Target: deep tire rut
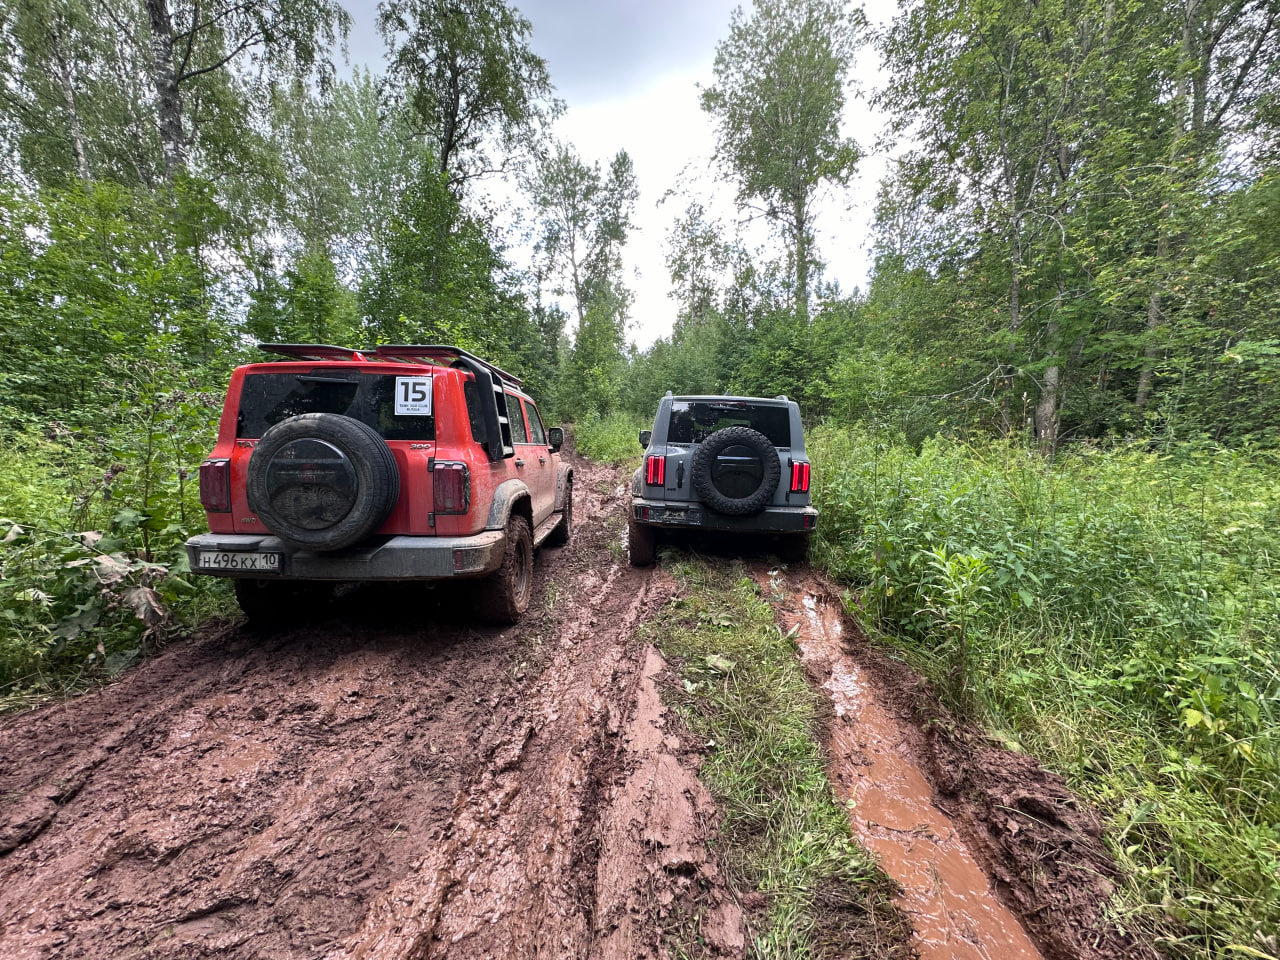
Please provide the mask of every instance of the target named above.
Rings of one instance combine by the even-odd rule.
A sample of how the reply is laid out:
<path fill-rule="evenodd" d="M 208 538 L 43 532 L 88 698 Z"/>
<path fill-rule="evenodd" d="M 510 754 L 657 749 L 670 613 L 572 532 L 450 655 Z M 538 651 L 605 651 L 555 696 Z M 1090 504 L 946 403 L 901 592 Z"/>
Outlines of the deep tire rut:
<path fill-rule="evenodd" d="M 0 721 L 0 949 L 6 960 L 93 957 L 427 958 L 656 955 L 660 930 L 654 904 L 728 902 L 704 849 L 715 818 L 689 761 L 663 731 L 663 712 L 652 685 L 661 658 L 634 639 L 637 626 L 665 601 L 660 574 L 632 569 L 621 555 L 623 484 L 614 470 L 576 460 L 577 527 L 567 548 L 539 552 L 531 611 L 517 628 L 489 629 L 453 609 L 458 590 L 352 591 L 334 621 L 271 631 L 231 624 L 168 650 L 96 693 Z M 651 825 L 676 808 L 695 811 L 676 824 Z"/>

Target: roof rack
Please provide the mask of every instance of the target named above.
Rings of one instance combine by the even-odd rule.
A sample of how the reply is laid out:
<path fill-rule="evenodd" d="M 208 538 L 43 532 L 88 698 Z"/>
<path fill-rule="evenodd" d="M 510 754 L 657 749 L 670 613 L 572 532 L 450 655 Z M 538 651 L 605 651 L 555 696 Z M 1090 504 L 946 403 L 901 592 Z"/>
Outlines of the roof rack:
<path fill-rule="evenodd" d="M 324 361 L 335 360 L 368 361 L 367 352 L 339 346 L 316 344 L 259 343 L 257 347 L 265 352 L 277 354 L 299 360 Z"/>
<path fill-rule="evenodd" d="M 447 365 L 459 360 L 467 362 L 466 366 L 478 365 L 512 386 L 521 387 L 522 380 L 462 348 L 446 345 L 385 345 L 370 349 L 358 349 L 320 344 L 259 343 L 258 348 L 266 352 L 304 361 L 330 361 L 337 360 L 367 362 L 378 359 L 408 363 L 426 361 Z"/>
<path fill-rule="evenodd" d="M 408 362 L 427 360 L 439 363 L 451 363 L 458 360 L 469 361 L 468 365 L 477 364 L 516 388 L 521 386 L 522 380 L 506 372 L 485 360 L 461 348 L 447 345 L 384 345 L 376 348 L 370 353 L 377 358 Z"/>

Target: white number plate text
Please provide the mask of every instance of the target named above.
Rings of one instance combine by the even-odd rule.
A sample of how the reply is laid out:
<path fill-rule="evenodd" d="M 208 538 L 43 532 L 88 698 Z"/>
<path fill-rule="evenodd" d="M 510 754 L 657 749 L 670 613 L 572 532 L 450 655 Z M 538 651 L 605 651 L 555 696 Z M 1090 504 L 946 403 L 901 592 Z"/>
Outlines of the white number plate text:
<path fill-rule="evenodd" d="M 228 551 L 213 551 L 201 550 L 198 556 L 198 569 L 228 571 L 242 571 L 272 573 L 278 573 L 280 568 L 281 553 L 251 553 Z"/>

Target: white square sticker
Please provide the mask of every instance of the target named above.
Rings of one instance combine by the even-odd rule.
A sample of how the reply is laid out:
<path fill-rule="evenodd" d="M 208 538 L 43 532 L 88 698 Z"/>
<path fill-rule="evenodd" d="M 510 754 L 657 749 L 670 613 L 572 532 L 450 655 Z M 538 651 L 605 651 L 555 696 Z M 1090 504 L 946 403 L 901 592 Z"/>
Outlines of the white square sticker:
<path fill-rule="evenodd" d="M 432 414 L 432 378 L 428 376 L 419 376 L 415 377 L 396 377 L 394 414 L 398 416 L 428 416 Z"/>

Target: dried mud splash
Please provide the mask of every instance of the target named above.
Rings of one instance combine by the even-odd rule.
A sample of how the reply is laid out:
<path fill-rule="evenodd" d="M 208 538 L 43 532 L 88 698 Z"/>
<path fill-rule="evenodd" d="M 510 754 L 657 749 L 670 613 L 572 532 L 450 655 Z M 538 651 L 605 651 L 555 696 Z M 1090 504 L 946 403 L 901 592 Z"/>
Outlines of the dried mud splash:
<path fill-rule="evenodd" d="M 376 958 L 581 956 L 627 959 L 657 954 L 659 917 L 671 906 L 702 913 L 704 935 L 725 955 L 742 953 L 741 920 L 705 851 L 715 821 L 709 799 L 667 732 L 653 679 L 664 665 L 655 651 L 633 643 L 634 627 L 665 599 L 661 576 L 634 570 L 617 558 L 623 488 L 613 470 L 576 461 L 576 533 L 569 547 L 539 555 L 534 609 L 517 629 L 480 631 L 450 612 L 444 590 L 407 597 L 401 615 L 372 622 L 360 611 L 384 608 L 384 598 L 351 594 L 342 620 L 270 634 L 235 626 L 172 648 L 103 691 L 0 722 L 0 952 L 8 960 L 51 957 L 167 957 Z"/>
<path fill-rule="evenodd" d="M 851 824 L 861 843 L 878 855 L 883 870 L 903 887 L 902 902 L 916 927 L 916 946 L 923 960 L 1102 960 L 1106 958 L 1154 959 L 1154 951 L 1105 920 L 1115 869 L 1101 842 L 1098 819 L 1071 795 L 1061 778 L 1041 769 L 1034 759 L 991 746 L 982 736 L 945 715 L 931 691 L 908 668 L 879 654 L 858 636 L 829 583 L 815 575 L 786 577 L 759 567 L 755 577 L 781 602 L 783 622 L 794 629 L 807 672 L 828 696 L 832 713 L 827 734 L 829 774 L 838 796 L 849 804 Z"/>

